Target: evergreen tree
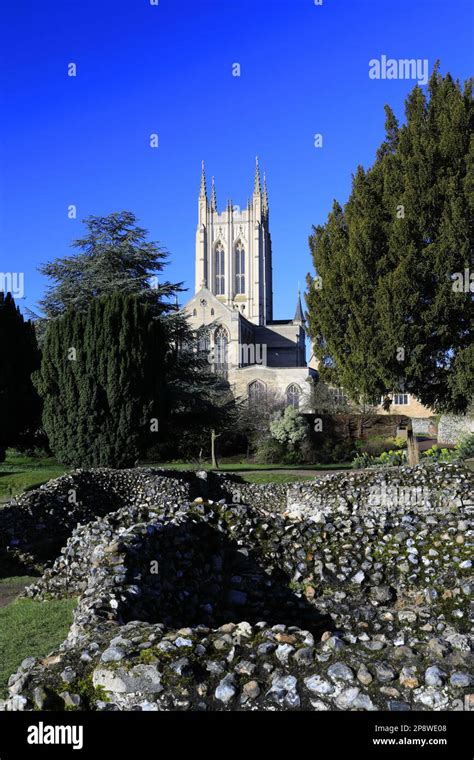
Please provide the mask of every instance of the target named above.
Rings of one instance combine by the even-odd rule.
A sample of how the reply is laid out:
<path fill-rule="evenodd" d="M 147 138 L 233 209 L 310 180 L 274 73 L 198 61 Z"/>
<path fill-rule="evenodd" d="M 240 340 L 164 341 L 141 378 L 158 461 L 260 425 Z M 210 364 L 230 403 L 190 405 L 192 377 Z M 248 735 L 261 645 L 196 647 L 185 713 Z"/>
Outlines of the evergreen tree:
<path fill-rule="evenodd" d="M 161 278 L 168 254 L 155 243 L 146 241 L 146 230 L 136 226 L 136 219 L 132 212 L 121 212 L 104 217 L 92 216 L 86 219 L 87 234 L 72 244 L 79 251 L 72 256 L 57 259 L 41 267 L 40 271 L 54 282 L 40 305 L 48 318 L 41 320 L 43 340 L 58 317 L 68 309 L 78 312 L 85 311 L 97 298 L 118 293 L 133 295 L 139 302 L 147 305 L 152 318 L 160 323 L 156 329 L 161 331 L 163 342 L 159 348 L 160 354 L 155 361 L 160 364 L 162 371 L 160 433 L 151 438 L 153 448 L 166 446 L 166 438 L 172 445 L 179 438 L 190 440 L 202 436 L 203 424 L 211 418 L 210 394 L 214 394 L 212 387 L 216 380 L 207 370 L 209 365 L 195 351 L 196 338 L 183 313 L 178 308 L 175 295 L 182 290 L 180 283 L 173 284 Z"/>
<path fill-rule="evenodd" d="M 203 338 L 209 327 L 204 327 L 193 333 L 185 320 L 179 343 L 174 352 L 170 352 L 166 362 L 166 384 L 163 404 L 167 411 L 164 417 L 165 430 L 164 437 L 178 455 L 200 459 L 204 456 L 210 455 L 214 465 L 217 466 L 216 442 L 221 443 L 223 434 L 228 439 L 241 435 L 240 422 L 241 403 L 234 398 L 227 380 L 212 370 L 208 351 L 200 348 L 204 342 Z"/>
<path fill-rule="evenodd" d="M 472 167 L 474 162 L 472 87 L 468 82 L 463 89 L 448 75 L 443 79 L 435 66 L 426 95 L 416 86 L 406 101 L 406 124 L 400 128 L 390 108 L 386 106 L 386 138 L 378 151 L 374 166 L 366 172 L 359 168 L 353 180 L 351 196 L 344 208 L 335 203 L 325 225 L 315 228 L 309 242 L 318 278 L 316 283 L 308 276 L 309 323 L 323 379 L 345 388 L 353 399 L 371 401 L 397 389 L 413 393 L 425 404 L 439 410 L 462 412 L 468 408 L 474 385 L 471 335 L 473 310 L 472 291 L 456 289 L 453 281 L 471 267 L 473 197 Z"/>
<path fill-rule="evenodd" d="M 155 431 L 159 434 L 166 341 L 162 321 L 153 318 L 151 307 L 130 295 L 116 293 L 93 300 L 86 309 L 78 312 L 72 307 L 48 325 L 40 370 L 34 378 L 44 402 L 43 423 L 53 452 L 61 463 L 78 467 L 102 466 L 125 467 L 133 465 L 146 449 Z"/>
<path fill-rule="evenodd" d="M 15 303 L 11 293 L 0 293 L 0 462 L 4 460 L 6 447 L 11 446 L 21 448 L 34 444 L 34 438 L 40 425 L 41 403 L 32 383 L 31 375 L 38 368 L 40 358 L 33 325 L 30 321 L 26 322 Z"/>
<path fill-rule="evenodd" d="M 39 271 L 54 282 L 40 304 L 47 318 L 54 318 L 62 314 L 70 306 L 78 311 L 86 309 L 94 298 L 119 292 L 136 296 L 142 301 L 151 305 L 156 315 L 174 308 L 169 299 L 182 289 L 179 284 L 160 279 L 169 254 L 156 243 L 145 240 L 148 232 L 136 224 L 136 217 L 132 212 L 123 211 L 103 217 L 90 216 L 84 220 L 88 234 L 72 243 L 79 253 L 52 261 L 41 266 Z"/>

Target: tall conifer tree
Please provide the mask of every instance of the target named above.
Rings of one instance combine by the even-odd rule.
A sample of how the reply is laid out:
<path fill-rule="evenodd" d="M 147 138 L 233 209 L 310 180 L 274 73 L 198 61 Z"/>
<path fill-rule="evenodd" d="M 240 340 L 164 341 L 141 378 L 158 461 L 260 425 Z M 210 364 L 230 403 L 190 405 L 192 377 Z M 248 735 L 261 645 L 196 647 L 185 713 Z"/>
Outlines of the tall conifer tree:
<path fill-rule="evenodd" d="M 439 410 L 464 412 L 471 402 L 474 383 L 472 336 L 473 300 L 469 281 L 462 290 L 454 284 L 472 269 L 473 185 L 474 143 L 472 137 L 474 115 L 471 82 L 462 89 L 449 74 L 443 79 L 436 66 L 428 85 L 428 97 L 416 86 L 406 101 L 406 124 L 399 126 L 390 108 L 386 107 L 386 139 L 380 147 L 373 167 L 365 173 L 359 168 L 353 180 L 351 196 L 343 209 L 336 203 L 325 225 L 315 228 L 309 242 L 320 287 L 308 276 L 309 323 L 323 378 L 346 388 L 352 398 L 375 397 L 403 389 L 414 394 L 425 404 Z"/>
<path fill-rule="evenodd" d="M 38 368 L 40 359 L 33 324 L 29 321 L 25 321 L 14 301 L 11 293 L 0 292 L 0 461 L 4 459 L 6 446 L 21 447 L 34 445 L 35 436 L 40 425 L 41 407 L 40 400 L 31 380 L 32 373 Z"/>
<path fill-rule="evenodd" d="M 161 321 L 153 318 L 151 308 L 133 296 L 117 293 L 94 300 L 84 311 L 69 310 L 49 324 L 45 339 L 41 369 L 35 379 L 44 401 L 43 421 L 52 450 L 61 463 L 78 467 L 101 466 L 124 467 L 133 465 L 143 453 L 155 430 L 159 433 L 164 363 L 166 344 Z"/>

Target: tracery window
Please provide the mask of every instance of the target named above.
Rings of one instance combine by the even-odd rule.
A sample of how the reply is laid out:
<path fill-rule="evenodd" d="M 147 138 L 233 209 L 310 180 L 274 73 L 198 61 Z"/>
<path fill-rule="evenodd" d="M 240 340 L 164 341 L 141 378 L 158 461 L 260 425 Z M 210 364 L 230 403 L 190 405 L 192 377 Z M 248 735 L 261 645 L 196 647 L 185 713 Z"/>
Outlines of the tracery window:
<path fill-rule="evenodd" d="M 291 406 L 295 408 L 299 408 L 300 403 L 301 389 L 298 385 L 293 383 L 289 385 L 286 391 L 287 406 Z"/>
<path fill-rule="evenodd" d="M 218 244 L 215 250 L 215 291 L 216 295 L 223 295 L 225 292 L 225 253 L 222 245 Z"/>
<path fill-rule="evenodd" d="M 262 381 L 257 379 L 249 384 L 248 389 L 248 395 L 250 403 L 255 404 L 259 402 L 264 400 L 266 395 L 266 384 Z"/>
<path fill-rule="evenodd" d="M 240 241 L 236 244 L 235 253 L 235 294 L 245 294 L 245 250 L 242 242 Z"/>
<path fill-rule="evenodd" d="M 227 371 L 228 357 L 228 344 L 229 342 L 227 330 L 221 325 L 216 330 L 214 336 L 214 363 L 216 372 L 220 373 L 224 373 Z"/>

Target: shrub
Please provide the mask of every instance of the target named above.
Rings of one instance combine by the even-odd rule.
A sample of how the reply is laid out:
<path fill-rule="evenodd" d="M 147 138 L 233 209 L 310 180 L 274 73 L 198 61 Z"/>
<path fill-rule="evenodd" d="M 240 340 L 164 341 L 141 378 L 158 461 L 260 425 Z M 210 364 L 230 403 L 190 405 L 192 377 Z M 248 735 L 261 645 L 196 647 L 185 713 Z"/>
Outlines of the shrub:
<path fill-rule="evenodd" d="M 388 437 L 387 442 L 392 444 L 396 449 L 402 449 L 406 447 L 407 442 L 405 438 L 398 436 L 393 437 L 395 438 L 389 438 Z"/>
<path fill-rule="evenodd" d="M 383 452 L 379 457 L 373 457 L 366 453 L 359 454 L 353 459 L 352 464 L 353 468 L 358 469 L 370 467 L 381 467 L 400 466 L 406 463 L 407 456 L 405 450 L 392 450 Z"/>
<path fill-rule="evenodd" d="M 455 461 L 458 457 L 458 452 L 453 449 L 441 448 L 436 445 L 427 450 L 421 453 L 421 457 L 426 460 L 427 459 L 436 462 L 448 462 Z"/>
<path fill-rule="evenodd" d="M 268 437 L 260 440 L 258 443 L 255 455 L 255 460 L 257 463 L 268 464 L 277 464 L 284 461 L 286 450 L 283 445 L 273 438 Z"/>
<path fill-rule="evenodd" d="M 474 434 L 471 434 L 462 440 L 454 449 L 442 448 L 435 444 L 431 448 L 421 452 L 420 456 L 423 461 L 441 462 L 446 463 L 469 458 L 474 456 Z M 358 454 L 352 461 L 353 468 L 357 469 L 369 467 L 384 466 L 400 466 L 406 462 L 406 451 L 398 449 L 384 452 L 380 456 L 375 457 L 364 451 Z"/>
<path fill-rule="evenodd" d="M 349 441 L 342 441 L 333 445 L 332 452 L 331 461 L 335 463 L 339 463 L 346 462 L 350 461 L 354 455 L 354 448 L 353 444 Z"/>
<path fill-rule="evenodd" d="M 288 405 L 281 416 L 281 414 L 270 423 L 270 432 L 272 437 L 281 443 L 291 446 L 296 446 L 308 438 L 309 428 L 307 421 L 294 407 Z"/>
<path fill-rule="evenodd" d="M 459 443 L 456 448 L 459 459 L 463 460 L 469 458 L 474 457 L 474 434 L 470 434 L 464 438 Z"/>
<path fill-rule="evenodd" d="M 357 454 L 352 461 L 352 467 L 355 469 L 363 469 L 371 466 L 373 458 L 369 454 L 365 453 Z"/>
<path fill-rule="evenodd" d="M 401 449 L 406 447 L 406 441 L 400 437 L 388 437 L 376 436 L 365 441 L 357 441 L 357 447 L 361 453 L 366 453 L 373 457 L 379 457 L 382 453 L 394 450 L 395 449 Z"/>

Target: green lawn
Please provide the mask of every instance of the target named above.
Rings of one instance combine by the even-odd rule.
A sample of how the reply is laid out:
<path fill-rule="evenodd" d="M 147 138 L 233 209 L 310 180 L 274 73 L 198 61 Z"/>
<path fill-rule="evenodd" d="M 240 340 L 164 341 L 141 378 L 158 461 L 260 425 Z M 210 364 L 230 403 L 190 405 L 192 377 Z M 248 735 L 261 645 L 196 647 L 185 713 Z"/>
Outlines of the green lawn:
<path fill-rule="evenodd" d="M 33 458 L 9 449 L 4 463 L 0 463 L 0 502 L 5 502 L 10 498 L 23 492 L 35 488 L 49 480 L 56 478 L 65 473 L 66 469 L 60 465 L 52 457 L 38 458 Z"/>
<path fill-rule="evenodd" d="M 32 576 L 22 575 L 24 576 L 11 576 L 0 578 L 0 608 L 5 606 L 14 601 L 26 586 L 36 581 L 39 578 Z"/>
<path fill-rule="evenodd" d="M 0 504 L 5 503 L 12 497 L 37 487 L 64 474 L 68 469 L 59 464 L 51 457 L 33 458 L 10 449 L 7 452 L 6 462 L 0 463 Z M 265 483 L 293 482 L 311 478 L 309 472 L 317 472 L 323 470 L 339 470 L 352 468 L 350 463 L 306 465 L 266 464 L 258 464 L 250 461 L 239 461 L 223 459 L 219 464 L 219 472 L 242 473 L 242 479 L 248 482 Z M 203 469 L 212 470 L 211 463 L 182 462 L 160 463 L 144 461 L 143 465 L 179 471 Z M 288 473 L 277 473 L 281 470 L 289 471 L 296 470 L 308 471 L 301 475 Z"/>
<path fill-rule="evenodd" d="M 257 472 L 253 473 L 247 473 L 242 475 L 242 480 L 248 483 L 264 484 L 271 483 L 291 483 L 314 480 L 315 475 L 293 475 L 275 472 Z"/>
<path fill-rule="evenodd" d="M 224 459 L 219 465 L 218 471 L 222 473 L 234 473 L 240 475 L 244 482 L 261 484 L 270 483 L 292 483 L 315 479 L 319 471 L 352 469 L 351 463 L 306 465 L 302 464 L 298 465 L 274 464 L 262 464 L 245 461 L 228 461 Z M 147 463 L 148 466 L 178 471 L 189 470 L 202 470 L 213 471 L 209 462 L 199 464 L 192 462 L 185 463 L 179 462 L 169 463 Z M 292 475 L 293 470 L 298 471 Z M 309 474 L 314 471 L 314 475 Z"/>
<path fill-rule="evenodd" d="M 76 599 L 53 600 L 42 602 L 29 599 L 17 599 L 4 607 L 0 608 L 0 697 L 4 699 L 7 695 L 7 684 L 9 676 L 16 671 L 22 660 L 29 656 L 44 657 L 57 647 L 65 639 L 72 621 L 72 613 L 76 603 Z M 13 579 L 3 579 L 4 583 Z"/>
<path fill-rule="evenodd" d="M 219 462 L 218 472 L 223 472 L 258 471 L 298 470 L 319 471 L 352 469 L 352 464 L 348 462 L 333 464 L 303 464 L 289 465 L 281 463 L 273 464 L 264 464 L 244 461 L 238 462 L 233 461 L 229 463 L 223 460 Z M 148 463 L 147 461 L 146 466 L 168 469 L 174 469 L 179 471 L 186 470 L 213 470 L 211 464 L 207 462 L 199 464 L 195 462 L 181 463 L 183 462 L 159 463 Z"/>

